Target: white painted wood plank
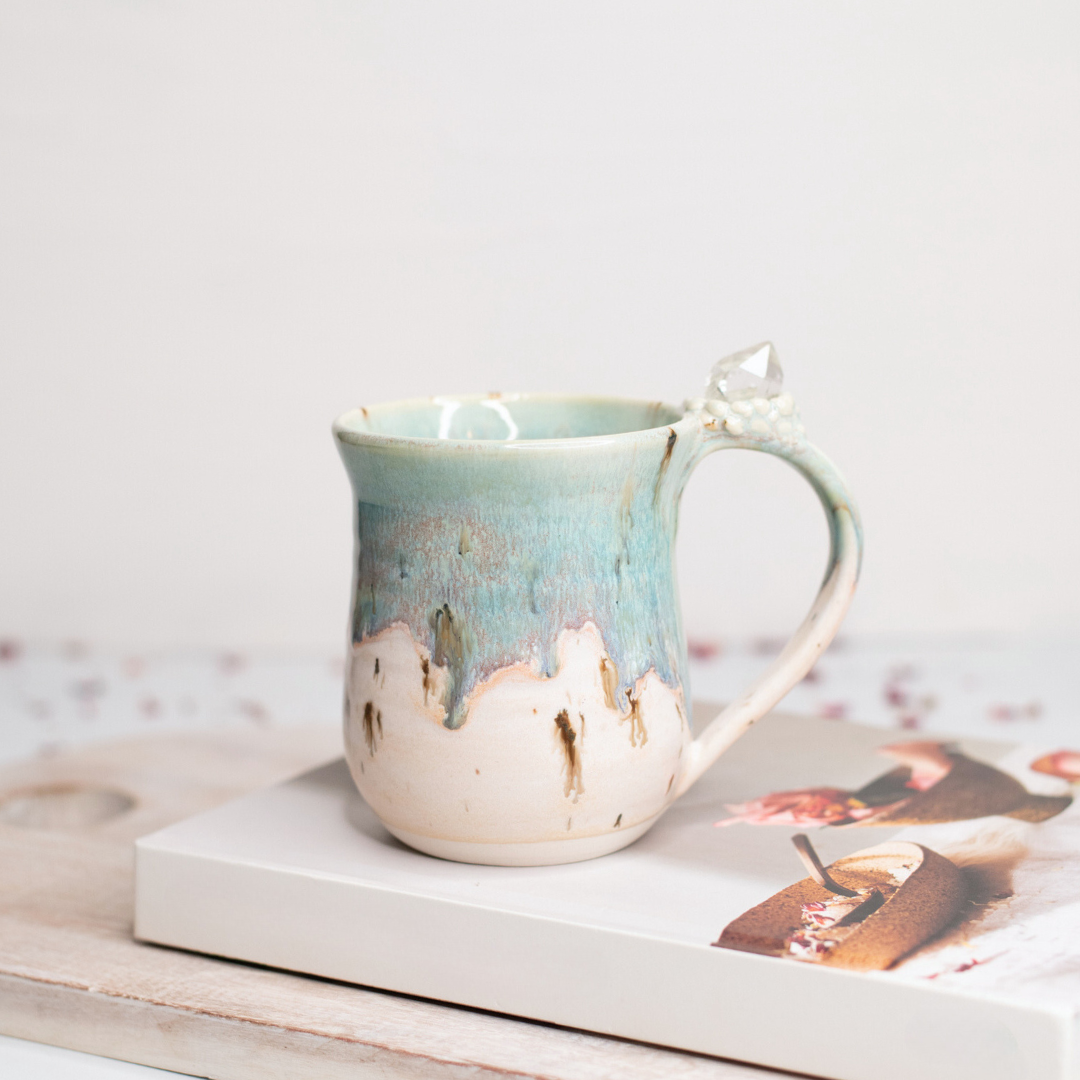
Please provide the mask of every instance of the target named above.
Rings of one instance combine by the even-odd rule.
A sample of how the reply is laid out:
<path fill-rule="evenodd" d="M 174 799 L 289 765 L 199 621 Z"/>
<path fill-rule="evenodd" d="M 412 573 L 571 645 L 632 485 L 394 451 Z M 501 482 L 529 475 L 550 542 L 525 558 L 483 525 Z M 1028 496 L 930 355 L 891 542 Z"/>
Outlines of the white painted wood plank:
<path fill-rule="evenodd" d="M 9 1080 L 177 1080 L 177 1073 L 71 1050 L 56 1046 L 0 1035 L 0 1075 Z"/>
<path fill-rule="evenodd" d="M 738 1064 L 137 943 L 132 937 L 131 839 L 136 835 L 280 779 L 325 759 L 338 748 L 333 732 L 317 729 L 146 739 L 32 763 L 0 773 L 0 793 L 46 794 L 60 790 L 117 791 L 130 795 L 136 804 L 123 815 L 79 827 L 32 829 L 0 822 L 0 1033 L 222 1080 L 389 1078 L 543 1077 L 549 1080 L 647 1080 L 663 1076 L 699 1080 L 748 1080 L 773 1074 Z"/>

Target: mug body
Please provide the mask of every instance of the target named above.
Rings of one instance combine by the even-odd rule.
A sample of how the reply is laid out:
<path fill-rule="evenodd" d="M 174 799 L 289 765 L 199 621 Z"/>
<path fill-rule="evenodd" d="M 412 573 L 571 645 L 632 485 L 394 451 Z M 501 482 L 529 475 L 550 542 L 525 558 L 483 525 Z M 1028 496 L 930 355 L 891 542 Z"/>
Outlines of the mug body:
<path fill-rule="evenodd" d="M 642 835 L 674 797 L 690 736 L 686 667 L 673 562 L 678 500 L 694 450 L 680 444 L 680 412 L 667 405 L 610 398 L 494 395 L 427 399 L 355 410 L 339 418 L 333 430 L 355 494 L 355 559 L 345 707 L 345 755 L 361 795 L 395 836 L 420 851 L 462 861 L 516 866 L 575 861 L 614 851 Z"/>

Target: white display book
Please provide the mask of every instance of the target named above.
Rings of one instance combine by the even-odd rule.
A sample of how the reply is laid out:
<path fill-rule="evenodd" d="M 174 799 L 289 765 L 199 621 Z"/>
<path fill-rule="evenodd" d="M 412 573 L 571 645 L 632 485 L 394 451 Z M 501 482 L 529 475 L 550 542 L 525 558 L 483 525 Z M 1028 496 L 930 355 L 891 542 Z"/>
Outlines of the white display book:
<path fill-rule="evenodd" d="M 759 723 L 637 843 L 611 856 L 561 867 L 509 868 L 456 864 L 415 853 L 391 837 L 359 797 L 341 760 L 141 838 L 136 847 L 136 937 L 159 944 L 840 1080 L 1063 1080 L 1080 1075 L 1076 1044 L 1080 983 L 1080 812 L 1067 793 L 1077 759 L 1064 748 L 965 740 L 956 745 L 844 722 L 774 715 Z M 836 883 L 859 895 L 847 905 L 809 877 L 790 839 L 805 831 Z"/>

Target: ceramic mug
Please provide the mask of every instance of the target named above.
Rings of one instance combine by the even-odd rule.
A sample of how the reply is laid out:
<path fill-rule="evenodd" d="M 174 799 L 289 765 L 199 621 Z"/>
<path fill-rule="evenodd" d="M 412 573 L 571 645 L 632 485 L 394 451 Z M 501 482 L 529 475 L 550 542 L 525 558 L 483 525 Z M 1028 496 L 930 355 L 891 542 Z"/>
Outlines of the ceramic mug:
<path fill-rule="evenodd" d="M 503 865 L 539 865 L 591 859 L 635 841 L 750 726 L 804 676 L 837 631 L 857 581 L 861 544 L 857 514 L 845 485 L 830 462 L 807 442 L 789 394 L 738 400 L 693 400 L 683 409 L 656 402 L 559 395 L 497 394 L 411 400 L 354 410 L 338 418 L 333 430 L 355 494 L 355 568 L 345 703 L 345 756 L 362 796 L 392 834 L 417 850 L 452 860 Z M 810 481 L 827 512 L 832 544 L 824 583 L 809 616 L 767 672 L 693 737 L 690 725 L 687 664 L 676 586 L 674 552 L 679 500 L 691 470 L 708 454 L 733 447 L 763 451 L 784 458 Z"/>

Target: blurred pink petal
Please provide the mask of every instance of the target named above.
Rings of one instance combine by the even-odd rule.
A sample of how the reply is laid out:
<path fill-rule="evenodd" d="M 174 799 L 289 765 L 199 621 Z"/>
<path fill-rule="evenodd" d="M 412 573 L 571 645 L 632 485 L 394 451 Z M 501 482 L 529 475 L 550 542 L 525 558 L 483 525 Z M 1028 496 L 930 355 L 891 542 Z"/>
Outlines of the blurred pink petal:
<path fill-rule="evenodd" d="M 822 787 L 775 793 L 741 804 L 730 804 L 725 807 L 735 816 L 715 822 L 718 827 L 738 823 L 813 826 L 860 820 L 880 811 L 881 807 L 868 807 L 845 791 L 837 788 Z"/>
<path fill-rule="evenodd" d="M 848 712 L 848 703 L 840 701 L 841 702 L 823 702 L 819 707 L 818 712 L 818 716 L 824 719 L 842 720 L 847 718 Z"/>
<path fill-rule="evenodd" d="M 905 786 L 918 791 L 926 791 L 950 772 L 954 763 L 944 749 L 945 744 L 935 741 L 912 741 L 912 742 L 892 744 L 880 747 L 878 752 L 893 759 L 910 768 L 913 773 Z"/>
<path fill-rule="evenodd" d="M 1044 756 L 1031 763 L 1030 768 L 1035 771 L 1059 777 L 1073 782 L 1080 781 L 1080 752 L 1069 750 L 1061 750 Z"/>
<path fill-rule="evenodd" d="M 701 639 L 688 639 L 687 644 L 687 651 L 690 658 L 699 661 L 707 661 L 715 658 L 721 653 L 721 646 L 717 642 Z"/>

